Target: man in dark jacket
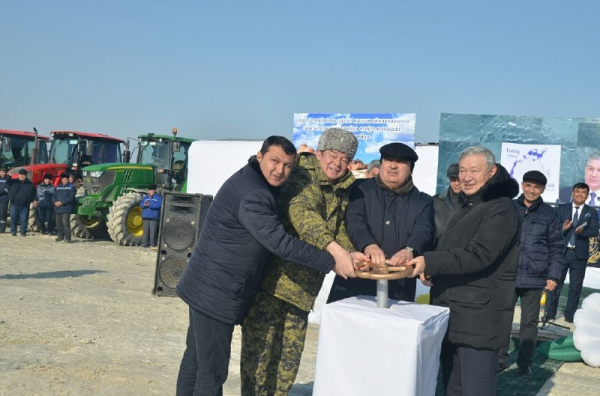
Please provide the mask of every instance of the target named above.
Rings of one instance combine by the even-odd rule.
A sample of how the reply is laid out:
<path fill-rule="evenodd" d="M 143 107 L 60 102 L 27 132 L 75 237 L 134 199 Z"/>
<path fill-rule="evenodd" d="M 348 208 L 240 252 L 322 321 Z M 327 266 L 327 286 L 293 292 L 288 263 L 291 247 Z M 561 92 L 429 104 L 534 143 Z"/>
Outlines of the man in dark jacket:
<path fill-rule="evenodd" d="M 391 143 L 380 147 L 381 165 L 379 174 L 374 178 L 356 180 L 352 186 L 346 216 L 346 227 L 350 240 L 356 249 L 362 252 L 376 264 L 384 264 L 387 257 L 392 265 L 401 265 L 432 248 L 434 231 L 433 204 L 431 196 L 418 190 L 413 183 L 411 174 L 418 156 L 413 149 L 402 143 Z M 365 279 L 346 279 L 336 276 L 327 302 L 331 302 L 359 295 L 376 295 L 376 282 Z M 389 296 L 395 300 L 414 301 L 416 288 L 416 278 L 389 281 Z"/>
<path fill-rule="evenodd" d="M 564 243 L 561 230 L 561 225 L 556 210 L 544 202 L 541 196 L 545 189 L 547 179 L 543 173 L 534 170 L 527 172 L 523 175 L 522 187 L 523 193 L 515 202 L 517 210 L 522 220 L 520 243 L 520 253 L 515 286 L 514 303 L 520 298 L 521 302 L 521 314 L 519 338 L 519 351 L 517 361 L 520 375 L 528 377 L 533 376 L 530 368 L 537 341 L 541 294 L 544 288 L 550 291 L 555 289 L 560 278 L 564 263 L 563 259 Z M 505 370 L 508 366 L 508 346 L 503 346 L 500 353 L 499 371 Z"/>
<path fill-rule="evenodd" d="M 441 356 L 443 380 L 446 395 L 482 395 L 491 396 L 496 394 L 496 371 L 499 360 L 499 350 L 504 344 L 512 322 L 514 308 L 513 299 L 519 251 L 518 247 L 520 220 L 512 200 L 518 193 L 518 184 L 500 164 L 495 164 L 494 154 L 482 147 L 469 147 L 461 153 L 459 161 L 459 179 L 461 183 L 461 205 L 453 214 L 435 252 L 428 252 L 407 263 L 415 266 L 413 275 L 421 275 L 422 280 L 431 277 L 433 285 L 431 291 L 431 304 L 449 307 L 450 315 L 447 333 L 443 343 Z"/>
<path fill-rule="evenodd" d="M 27 177 L 27 171 L 24 169 L 20 169 L 18 173 L 18 179 L 12 181 L 9 191 L 9 195 L 11 219 L 11 234 L 16 237 L 17 231 L 17 222 L 20 222 L 20 236 L 26 236 L 29 216 L 30 205 L 32 204 L 36 205 L 37 199 L 35 186 L 33 184 Z"/>
<path fill-rule="evenodd" d="M 565 262 L 557 287 L 549 296 L 547 303 L 547 319 L 552 321 L 556 317 L 558 302 L 568 271 L 569 273 L 569 290 L 567 306 L 564 312 L 565 322 L 572 323 L 579 303 L 589 255 L 590 237 L 598 237 L 599 230 L 598 213 L 595 209 L 585 204 L 589 194 L 589 186 L 584 183 L 578 183 L 573 186 L 571 203 L 559 205 L 557 209 L 562 228 L 562 233 L 566 246 L 563 253 Z"/>
<path fill-rule="evenodd" d="M 58 231 L 58 235 L 55 242 L 63 241 L 67 243 L 71 243 L 71 239 L 70 216 L 73 211 L 73 206 L 75 202 L 76 190 L 73 184 L 69 183 L 69 175 L 64 172 L 61 176 L 61 184 L 56 187 L 53 197 L 53 201 L 57 227 Z"/>
<path fill-rule="evenodd" d="M 157 248 L 158 226 L 162 204 L 162 196 L 156 192 L 157 187 L 155 183 L 148 186 L 148 194 L 144 195 L 140 203 L 140 207 L 142 208 L 143 230 L 142 247 L 149 247 L 155 249 Z"/>
<path fill-rule="evenodd" d="M 46 174 L 42 182 L 37 186 L 38 206 L 38 214 L 40 229 L 43 235 L 54 232 L 54 209 L 53 197 L 55 188 L 52 182 L 52 175 Z"/>
<path fill-rule="evenodd" d="M 217 193 L 210 207 L 195 248 L 177 287 L 177 293 L 190 307 L 190 322 L 187 338 L 187 348 L 183 356 L 177 381 L 177 395 L 221 395 L 223 382 L 227 379 L 233 326 L 242 322 L 261 278 L 266 261 L 271 253 L 293 263 L 324 273 L 332 269 L 339 274 L 354 276 L 354 268 L 350 254 L 346 251 L 336 254 L 335 259 L 329 254 L 303 242 L 285 232 L 279 218 L 279 210 L 276 199 L 281 185 L 289 178 L 297 150 L 288 139 L 278 136 L 271 136 L 264 142 L 260 152 L 245 166 L 228 179 Z"/>
<path fill-rule="evenodd" d="M 4 166 L 0 166 L 0 233 L 4 233 L 7 225 L 8 209 L 9 198 L 8 197 L 11 180 L 11 178 L 6 175 L 7 170 Z"/>
<path fill-rule="evenodd" d="M 435 217 L 435 242 L 434 247 L 438 243 L 444 231 L 447 222 L 451 214 L 458 205 L 458 198 L 461 190 L 458 175 L 459 168 L 458 163 L 452 163 L 447 170 L 447 175 L 449 182 L 449 187 L 441 193 L 433 197 L 433 202 Z"/>

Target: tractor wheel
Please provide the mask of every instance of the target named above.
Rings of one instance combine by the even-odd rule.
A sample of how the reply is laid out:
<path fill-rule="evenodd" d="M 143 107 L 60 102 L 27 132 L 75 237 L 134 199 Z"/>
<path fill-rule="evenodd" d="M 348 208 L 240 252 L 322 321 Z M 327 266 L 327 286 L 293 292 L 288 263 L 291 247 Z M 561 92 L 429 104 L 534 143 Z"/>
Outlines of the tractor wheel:
<path fill-rule="evenodd" d="M 109 211 L 107 224 L 109 233 L 112 240 L 120 245 L 131 246 L 137 246 L 141 245 L 143 233 L 143 228 L 142 209 L 140 206 L 142 195 L 135 193 L 128 193 L 116 199 Z"/>
<path fill-rule="evenodd" d="M 35 207 L 31 203 L 29 213 L 28 224 L 27 228 L 28 232 L 40 232 L 40 228 L 38 212 L 37 207 Z"/>
<path fill-rule="evenodd" d="M 72 235 L 81 238 L 87 239 L 104 238 L 108 238 L 107 225 L 103 220 L 91 217 L 72 214 L 70 217 L 70 224 Z"/>

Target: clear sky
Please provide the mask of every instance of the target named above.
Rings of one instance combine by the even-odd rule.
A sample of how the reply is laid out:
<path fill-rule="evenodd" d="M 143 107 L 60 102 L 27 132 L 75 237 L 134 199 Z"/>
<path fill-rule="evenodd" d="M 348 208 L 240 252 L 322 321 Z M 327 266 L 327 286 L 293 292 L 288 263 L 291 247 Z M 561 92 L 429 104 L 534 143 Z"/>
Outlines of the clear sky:
<path fill-rule="evenodd" d="M 176 126 L 182 136 L 204 139 L 235 138 L 261 139 L 274 133 L 291 137 L 294 113 L 416 113 L 416 142 L 438 141 L 440 113 L 499 114 L 566 117 L 600 117 L 600 1 L 454 1 L 256 0 L 252 1 L 0 0 L 0 129 L 37 130 L 46 134 L 53 130 L 75 130 L 131 137 L 150 132 L 167 135 Z"/>

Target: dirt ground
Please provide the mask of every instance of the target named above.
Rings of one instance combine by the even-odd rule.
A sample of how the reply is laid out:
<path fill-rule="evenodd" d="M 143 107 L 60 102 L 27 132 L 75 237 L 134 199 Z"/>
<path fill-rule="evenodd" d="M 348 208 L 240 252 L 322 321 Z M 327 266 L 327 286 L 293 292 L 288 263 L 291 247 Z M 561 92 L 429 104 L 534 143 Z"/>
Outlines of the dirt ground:
<path fill-rule="evenodd" d="M 3 295 L 0 310 L 0 395 L 22 396 L 27 395 L 107 395 L 174 395 L 179 362 L 184 349 L 188 318 L 187 306 L 178 298 L 152 296 L 157 252 L 137 247 L 123 247 L 109 241 L 89 241 L 75 238 L 75 244 L 55 243 L 53 237 L 32 234 L 26 237 L 14 237 L 6 233 L 0 235 L 0 289 Z M 554 377 L 548 380 L 537 395 L 596 395 L 600 375 L 598 370 L 581 363 L 565 363 Z M 292 389 L 291 396 L 310 396 L 312 391 L 318 332 L 317 327 L 310 325 L 297 383 Z M 239 373 L 240 331 L 235 330 L 229 376 L 224 389 L 224 395 L 239 395 L 240 384 Z"/>
<path fill-rule="evenodd" d="M 188 322 L 187 306 L 178 298 L 152 296 L 157 252 L 137 247 L 123 247 L 108 241 L 88 241 L 75 238 L 73 244 L 57 243 L 53 237 L 31 234 L 26 237 L 15 236 L 0 233 L 0 288 L 2 295 L 0 314 L 0 395 L 175 395 L 175 385 L 180 359 L 185 347 L 185 338 Z M 311 395 L 316 347 L 316 330 L 311 327 L 300 375 L 292 393 L 296 395 Z M 234 336 L 229 377 L 225 389 L 225 395 L 239 395 L 239 366 L 240 332 L 238 327 Z"/>

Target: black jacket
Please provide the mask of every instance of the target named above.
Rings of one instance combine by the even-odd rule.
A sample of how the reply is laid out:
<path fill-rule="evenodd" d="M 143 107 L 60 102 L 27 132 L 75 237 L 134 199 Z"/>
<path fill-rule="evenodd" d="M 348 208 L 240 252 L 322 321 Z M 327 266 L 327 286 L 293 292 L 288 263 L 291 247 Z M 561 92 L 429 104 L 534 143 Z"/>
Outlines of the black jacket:
<path fill-rule="evenodd" d="M 220 189 L 210 207 L 194 250 L 177 287 L 177 292 L 182 299 L 194 309 L 214 319 L 227 324 L 239 324 L 245 316 L 250 302 L 260 280 L 268 255 L 272 253 L 286 260 L 326 273 L 332 269 L 334 261 L 331 255 L 299 240 L 286 233 L 280 221 L 278 206 L 274 194 L 278 192 L 266 182 L 255 159 L 229 178 Z"/>
<path fill-rule="evenodd" d="M 520 288 L 532 288 L 541 289 L 545 288 L 548 278 L 559 282 L 564 264 L 563 258 L 564 244 L 562 233 L 562 225 L 559 220 L 557 211 L 549 205 L 544 203 L 541 197 L 529 207 L 525 206 L 523 194 L 514 203 L 522 220 L 520 244 L 520 254 L 515 287 Z"/>
<path fill-rule="evenodd" d="M 32 182 L 28 179 L 25 179 L 22 183 L 19 179 L 14 179 L 11 183 L 8 196 L 11 204 L 15 206 L 22 207 L 29 207 L 31 203 L 37 199 L 36 189 Z"/>
<path fill-rule="evenodd" d="M 597 210 L 585 204 L 584 204 L 578 217 L 577 223 L 567 230 L 563 232 L 565 247 L 565 251 L 574 230 L 585 223 L 588 223 L 580 234 L 576 234 L 575 248 L 575 252 L 577 259 L 584 260 L 588 260 L 589 256 L 589 237 L 598 237 L 599 229 L 598 214 Z M 571 203 L 558 205 L 557 210 L 561 224 L 566 220 L 572 220 L 572 212 L 573 204 Z"/>
<path fill-rule="evenodd" d="M 73 205 L 75 202 L 76 190 L 72 183 L 68 183 L 66 186 L 61 183 L 55 189 L 52 199 L 53 204 L 57 202 L 61 202 L 61 206 L 54 206 L 55 213 L 73 213 Z"/>
<path fill-rule="evenodd" d="M 10 176 L 6 175 L 5 177 L 0 177 L 0 202 L 8 202 L 9 199 L 8 196 L 11 180 Z"/>
<path fill-rule="evenodd" d="M 415 256 L 432 248 L 434 232 L 433 203 L 431 196 L 418 190 L 415 186 L 406 194 L 402 195 L 386 187 L 376 177 L 368 179 L 359 179 L 353 185 L 350 191 L 350 201 L 345 215 L 347 233 L 352 243 L 357 250 L 363 252 L 366 246 L 376 244 L 384 251 L 386 258 L 390 258 L 400 250 L 406 247 L 413 247 Z M 330 302 L 357 295 L 376 295 L 376 282 L 365 279 L 344 279 L 336 275 L 328 301 Z M 408 301 L 414 301 L 416 286 L 415 278 L 388 281 L 389 295 L 392 299 Z"/>
<path fill-rule="evenodd" d="M 520 224 L 519 216 L 511 199 L 517 195 L 519 190 L 516 182 L 501 165 L 497 164 L 497 173 L 476 193 L 469 197 L 461 195 L 461 206 L 454 211 L 449 220 L 436 251 L 424 253 L 426 266 L 425 273 L 432 276 L 431 300 L 432 304 L 451 308 L 446 341 L 456 345 L 480 349 L 494 350 L 504 346 L 510 330 L 514 308 L 513 300 L 519 251 L 518 247 Z"/>

